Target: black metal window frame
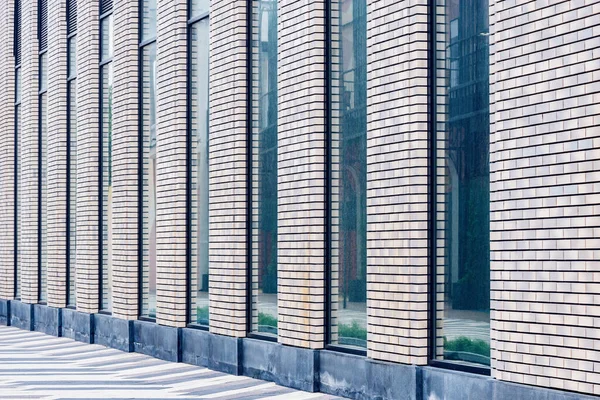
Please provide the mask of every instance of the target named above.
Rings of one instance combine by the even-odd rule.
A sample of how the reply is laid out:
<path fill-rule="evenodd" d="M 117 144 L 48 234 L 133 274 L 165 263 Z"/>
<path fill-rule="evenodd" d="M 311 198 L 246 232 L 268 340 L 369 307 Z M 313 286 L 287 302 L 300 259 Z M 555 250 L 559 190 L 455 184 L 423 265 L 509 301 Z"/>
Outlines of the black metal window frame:
<path fill-rule="evenodd" d="M 191 260 L 194 249 L 192 247 L 192 206 L 191 202 L 192 194 L 192 183 L 194 171 L 192 169 L 192 132 L 193 128 L 191 122 L 192 86 L 193 80 L 191 64 L 192 62 L 192 30 L 195 24 L 210 18 L 210 12 L 205 12 L 192 17 L 192 0 L 187 0 L 187 27 L 186 36 L 187 40 L 186 49 L 186 73 L 187 77 L 186 88 L 186 129 L 187 133 L 186 154 L 186 325 L 191 328 L 208 331 L 210 326 L 196 323 L 191 321 L 192 309 L 195 305 L 191 304 L 192 286 L 192 270 L 193 266 Z"/>
<path fill-rule="evenodd" d="M 18 235 L 19 229 L 19 219 L 18 210 L 19 206 L 18 202 L 19 198 L 18 193 L 19 186 L 18 173 L 20 159 L 18 149 L 19 138 L 18 136 L 20 132 L 19 125 L 18 111 L 21 105 L 20 76 L 21 68 L 21 6 L 21 0 L 14 0 L 14 28 L 13 55 L 15 59 L 14 72 L 15 83 L 14 124 L 14 175 L 13 179 L 14 189 L 14 206 L 13 210 L 14 220 L 13 230 L 14 238 L 14 253 L 13 257 L 14 261 L 14 274 L 13 278 L 14 282 L 14 298 L 20 301 L 19 282 L 19 264 L 18 253 L 19 239 Z"/>
<path fill-rule="evenodd" d="M 67 181 L 66 195 L 66 247 L 66 303 L 68 308 L 75 308 L 75 304 L 71 304 L 72 302 L 70 289 L 71 281 L 71 270 L 72 266 L 71 253 L 71 230 L 72 214 L 77 211 L 71 209 L 71 166 L 71 140 L 73 131 L 71 118 L 73 105 L 71 101 L 71 82 L 75 82 L 77 77 L 76 66 L 74 69 L 75 73 L 71 74 L 71 67 L 77 60 L 73 60 L 69 44 L 76 40 L 77 30 L 76 18 L 77 12 L 76 6 L 77 2 L 72 0 L 67 3 L 67 66 L 67 116 L 66 118 L 67 136 L 66 183 Z"/>
<path fill-rule="evenodd" d="M 428 233 L 428 334 L 427 346 L 428 364 L 439 368 L 490 376 L 492 370 L 488 367 L 471 364 L 465 364 L 436 359 L 437 352 L 437 242 L 436 216 L 437 212 L 437 125 L 437 51 L 437 0 L 428 0 L 428 52 L 428 105 L 427 109 L 428 115 Z"/>
<path fill-rule="evenodd" d="M 143 285 L 144 261 L 143 255 L 144 233 L 144 210 L 143 206 L 144 202 L 143 195 L 144 185 L 143 178 L 144 158 L 143 160 L 144 146 L 143 105 L 143 77 L 143 53 L 146 47 L 153 44 L 156 45 L 158 32 L 150 39 L 143 39 L 143 30 L 144 18 L 143 14 L 144 8 L 143 6 L 144 0 L 138 0 L 138 64 L 137 68 L 138 74 L 138 141 L 138 244 L 138 318 L 143 321 L 150 322 L 156 322 L 156 317 L 142 315 L 143 309 L 143 297 L 144 289 Z"/>
<path fill-rule="evenodd" d="M 103 225 L 104 211 L 103 207 L 104 189 L 104 177 L 103 175 L 104 163 L 103 159 L 104 155 L 104 148 L 103 144 L 104 134 L 104 105 L 103 76 L 102 67 L 109 64 L 113 61 L 113 56 L 102 59 L 103 39 L 102 25 L 104 20 L 113 15 L 113 5 L 111 0 L 101 0 L 99 6 L 100 15 L 99 18 L 99 69 L 99 103 L 98 101 L 99 113 L 99 170 L 98 191 L 99 189 L 98 217 L 98 260 L 99 264 L 98 273 L 99 290 L 98 292 L 99 308 L 99 313 L 111 315 L 113 311 L 103 309 L 104 284 L 103 280 L 104 266 L 103 268 L 104 260 L 103 247 L 104 243 L 103 234 Z"/>
<path fill-rule="evenodd" d="M 47 94 L 48 50 L 47 52 L 48 43 L 47 32 L 48 22 L 47 13 L 48 9 L 47 4 L 47 0 L 38 0 L 37 30 L 38 48 L 38 129 L 38 190 L 37 219 L 37 264 L 38 262 L 37 274 L 38 281 L 37 290 L 38 304 L 47 304 L 47 299 L 42 301 L 43 284 L 42 281 L 42 236 L 43 232 L 42 221 L 42 215 L 46 210 L 42 210 L 42 192 L 43 188 L 42 175 L 44 150 L 43 147 L 43 134 L 42 129 L 44 116 L 47 120 L 47 115 L 43 115 L 43 99 Z M 46 67 L 44 71 L 42 61 L 45 57 L 46 63 Z M 45 113 L 47 114 L 48 110 L 46 105 Z M 45 81 L 45 85 L 41 84 Z"/>

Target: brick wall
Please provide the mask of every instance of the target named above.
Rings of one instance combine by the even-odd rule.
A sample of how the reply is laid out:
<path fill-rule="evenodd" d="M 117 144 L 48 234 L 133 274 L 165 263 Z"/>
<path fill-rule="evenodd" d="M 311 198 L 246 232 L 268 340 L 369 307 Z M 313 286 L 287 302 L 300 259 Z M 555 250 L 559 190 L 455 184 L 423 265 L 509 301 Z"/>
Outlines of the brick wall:
<path fill-rule="evenodd" d="M 99 170 L 99 103 L 99 41 L 99 6 L 96 0 L 80 0 L 78 4 L 77 65 L 78 76 L 77 93 L 78 110 L 77 115 L 78 137 L 77 170 L 77 242 L 76 257 L 77 279 L 77 310 L 92 313 L 98 311 L 99 293 L 98 275 L 99 271 L 99 194 L 98 190 L 100 177 Z"/>
<path fill-rule="evenodd" d="M 279 48 L 278 69 L 278 278 L 279 341 L 284 344 L 313 348 L 324 347 L 325 299 L 325 186 L 325 150 L 326 146 L 325 81 L 325 1 L 304 2 L 280 0 L 278 4 L 278 44 Z"/>
<path fill-rule="evenodd" d="M 47 96 L 48 102 L 47 176 L 47 210 L 41 210 L 48 213 L 47 221 L 48 305 L 56 307 L 66 307 L 66 258 L 67 200 L 65 194 L 67 190 L 67 59 L 67 25 L 66 0 L 48 0 L 48 20 L 53 22 L 48 24 L 48 89 Z"/>
<path fill-rule="evenodd" d="M 138 142 L 138 7 L 137 1 L 115 0 L 113 9 L 114 25 L 114 55 L 113 62 L 114 74 L 113 97 L 113 145 L 112 149 L 113 171 L 112 239 L 113 243 L 112 250 L 113 315 L 126 319 L 136 319 L 138 315 Z"/>
<path fill-rule="evenodd" d="M 210 183 L 209 216 L 210 234 L 209 240 L 210 268 L 210 330 L 214 333 L 240 337 L 246 334 L 246 267 L 247 263 L 246 216 L 247 205 L 246 194 L 246 146 L 247 122 L 246 109 L 247 55 L 246 0 L 212 0 L 211 5 L 210 38 L 210 69 L 211 73 L 210 96 L 210 120 L 209 169 Z"/>
<path fill-rule="evenodd" d="M 3 89 L 0 93 L 0 226 L 4 227 L 0 231 L 0 298 L 12 299 L 15 293 L 14 284 L 14 208 L 15 204 L 14 191 L 15 131 L 15 62 L 13 54 L 14 48 L 14 0 L 0 0 L 0 43 L 4 44 L 0 48 L 0 85 Z"/>
<path fill-rule="evenodd" d="M 156 222 L 157 248 L 157 323 L 173 326 L 186 326 L 187 289 L 186 282 L 186 248 L 187 214 L 186 210 L 187 176 L 187 126 L 186 122 L 187 100 L 187 0 L 158 0 L 157 93 L 157 218 Z"/>
<path fill-rule="evenodd" d="M 492 135 L 490 139 L 491 153 L 491 241 L 492 375 L 497 379 L 600 395 L 600 289 L 599 237 L 600 216 L 600 172 L 600 51 L 600 1 L 570 1 L 493 1 L 490 6 Z"/>
<path fill-rule="evenodd" d="M 367 22 L 367 97 L 367 268 L 368 356 L 375 359 L 413 364 L 427 364 L 428 313 L 427 294 L 428 271 L 427 230 L 428 167 L 427 62 L 428 39 L 427 26 L 427 1 L 417 1 L 390 3 L 369 0 Z"/>

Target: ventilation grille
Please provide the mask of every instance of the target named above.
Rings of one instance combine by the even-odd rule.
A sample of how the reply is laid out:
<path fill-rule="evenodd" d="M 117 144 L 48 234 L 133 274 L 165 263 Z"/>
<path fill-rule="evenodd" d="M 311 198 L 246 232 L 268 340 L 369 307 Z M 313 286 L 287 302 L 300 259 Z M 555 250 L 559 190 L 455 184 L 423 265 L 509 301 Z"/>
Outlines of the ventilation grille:
<path fill-rule="evenodd" d="M 15 42 L 14 49 L 15 65 L 19 65 L 21 62 L 21 0 L 15 0 Z"/>
<path fill-rule="evenodd" d="M 68 19 L 67 24 L 68 34 L 70 34 L 74 33 L 77 29 L 77 0 L 69 0 L 67 6 L 67 17 Z"/>
<path fill-rule="evenodd" d="M 47 49 L 47 25 L 48 27 L 47 18 L 47 0 L 39 0 L 38 18 L 39 26 L 39 50 L 43 51 Z"/>
<path fill-rule="evenodd" d="M 113 5 L 113 0 L 100 0 L 100 13 L 101 15 L 110 11 L 112 11 Z"/>

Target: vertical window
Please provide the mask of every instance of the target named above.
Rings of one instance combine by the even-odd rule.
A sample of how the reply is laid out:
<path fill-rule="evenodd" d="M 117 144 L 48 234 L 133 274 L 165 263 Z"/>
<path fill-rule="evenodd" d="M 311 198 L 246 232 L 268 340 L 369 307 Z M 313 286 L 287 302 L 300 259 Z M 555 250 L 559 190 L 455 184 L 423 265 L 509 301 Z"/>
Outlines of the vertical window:
<path fill-rule="evenodd" d="M 14 229 L 15 235 L 14 239 L 15 277 L 15 298 L 19 300 L 21 295 L 20 274 L 21 269 L 20 250 L 21 214 L 20 206 L 21 202 L 20 197 L 21 192 L 20 188 L 21 182 L 21 137 L 21 71 L 20 67 L 21 61 L 21 0 L 15 0 L 15 10 L 14 21 L 15 29 L 14 33 L 15 37 L 14 53 L 15 61 L 15 122 L 14 131 L 15 153 L 15 165 L 14 188 L 15 204 Z"/>
<path fill-rule="evenodd" d="M 156 146 L 157 142 L 156 127 L 156 0 L 140 0 L 142 23 L 140 42 L 141 62 L 141 92 L 142 138 L 143 138 L 141 159 L 143 164 L 142 171 L 143 175 L 142 182 L 142 266 L 141 317 L 156 318 L 156 171 L 157 161 Z"/>
<path fill-rule="evenodd" d="M 101 53 L 100 57 L 101 107 L 101 137 L 102 145 L 100 150 L 101 170 L 101 206 L 100 210 L 101 220 L 101 283 L 100 287 L 101 301 L 101 310 L 112 311 L 112 254 L 111 250 L 112 244 L 112 101 L 113 79 L 113 26 L 112 1 L 103 0 L 101 4 L 100 27 Z"/>
<path fill-rule="evenodd" d="M 366 0 L 331 1 L 330 44 L 331 67 L 330 122 L 330 197 L 330 221 L 331 231 L 329 344 L 365 348 L 367 336 L 366 289 L 366 221 L 366 99 L 367 95 L 366 84 Z"/>
<path fill-rule="evenodd" d="M 68 149 L 67 162 L 67 185 L 68 189 L 67 216 L 67 276 L 68 281 L 67 298 L 67 305 L 72 307 L 76 305 L 76 219 L 77 191 L 77 120 L 76 83 L 76 44 L 77 22 L 77 0 L 69 0 L 67 7 L 67 145 Z"/>
<path fill-rule="evenodd" d="M 189 162 L 191 174 L 190 181 L 190 262 L 190 306 L 190 323 L 208 326 L 209 322 L 209 304 L 208 297 L 209 275 L 209 258 L 208 254 L 209 244 L 209 164 L 208 160 L 209 150 L 209 18 L 209 0 L 193 0 L 191 4 L 188 30 L 190 43 L 189 50 L 190 75 L 189 80 L 189 99 L 190 158 Z"/>
<path fill-rule="evenodd" d="M 47 25 L 47 0 L 39 0 L 38 5 L 38 23 L 39 57 L 39 114 L 38 129 L 39 139 L 38 143 L 39 147 L 39 159 L 38 180 L 39 193 L 38 204 L 38 254 L 39 272 L 38 276 L 39 280 L 39 302 L 47 302 L 47 203 L 47 120 L 48 116 L 47 109 Z"/>
<path fill-rule="evenodd" d="M 252 197 L 251 201 L 252 211 L 252 241 L 251 248 L 252 260 L 251 264 L 252 272 L 252 318 L 251 331 L 259 334 L 277 335 L 277 195 L 277 157 L 278 153 L 277 118 L 277 0 L 253 0 L 253 19 L 256 29 L 252 34 L 252 58 L 253 62 L 252 75 L 252 137 L 251 141 L 252 151 Z"/>
<path fill-rule="evenodd" d="M 437 105 L 434 117 L 436 132 L 437 162 L 435 187 L 436 237 L 436 331 L 435 359 L 490 366 L 490 257 L 489 128 L 489 79 L 488 2 L 484 0 L 458 0 L 450 2 L 438 2 L 437 10 L 443 10 L 442 14 L 437 16 L 437 41 L 437 59 L 436 99 Z"/>

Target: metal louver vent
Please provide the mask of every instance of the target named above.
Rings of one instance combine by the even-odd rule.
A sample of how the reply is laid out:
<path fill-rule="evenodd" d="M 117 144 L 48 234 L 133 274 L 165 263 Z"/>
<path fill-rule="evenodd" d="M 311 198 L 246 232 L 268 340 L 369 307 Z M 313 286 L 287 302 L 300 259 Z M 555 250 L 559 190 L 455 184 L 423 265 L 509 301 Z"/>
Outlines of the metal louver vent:
<path fill-rule="evenodd" d="M 38 40 L 39 38 L 39 50 L 43 51 L 47 49 L 47 29 L 48 25 L 47 12 L 47 0 L 39 0 L 38 7 L 38 11 L 39 35 Z"/>
<path fill-rule="evenodd" d="M 77 29 L 77 0 L 69 0 L 67 6 L 67 14 L 68 34 L 70 34 L 74 33 Z"/>
<path fill-rule="evenodd" d="M 21 62 L 21 0 L 15 0 L 15 30 L 14 35 L 15 33 L 14 53 L 15 61 L 15 65 L 19 65 Z"/>
<path fill-rule="evenodd" d="M 100 13 L 101 15 L 112 10 L 113 6 L 113 0 L 100 0 Z"/>

